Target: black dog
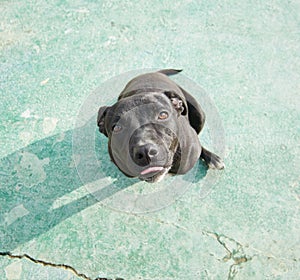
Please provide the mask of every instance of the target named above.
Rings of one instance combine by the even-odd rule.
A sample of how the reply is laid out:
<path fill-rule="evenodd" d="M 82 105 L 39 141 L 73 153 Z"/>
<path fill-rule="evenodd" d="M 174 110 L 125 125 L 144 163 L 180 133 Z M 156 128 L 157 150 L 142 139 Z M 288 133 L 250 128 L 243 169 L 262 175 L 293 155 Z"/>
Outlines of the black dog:
<path fill-rule="evenodd" d="M 108 148 L 111 159 L 120 170 L 128 177 L 137 177 L 148 182 L 156 182 L 161 180 L 165 174 L 184 174 L 190 170 L 199 158 L 203 159 L 210 168 L 220 169 L 224 168 L 224 164 L 219 157 L 201 146 L 197 135 L 202 130 L 205 120 L 205 115 L 201 107 L 193 97 L 168 77 L 182 70 L 162 70 L 158 72 L 140 75 L 130 81 L 121 93 L 116 104 L 110 107 L 100 107 L 97 121 L 100 132 L 108 137 Z"/>

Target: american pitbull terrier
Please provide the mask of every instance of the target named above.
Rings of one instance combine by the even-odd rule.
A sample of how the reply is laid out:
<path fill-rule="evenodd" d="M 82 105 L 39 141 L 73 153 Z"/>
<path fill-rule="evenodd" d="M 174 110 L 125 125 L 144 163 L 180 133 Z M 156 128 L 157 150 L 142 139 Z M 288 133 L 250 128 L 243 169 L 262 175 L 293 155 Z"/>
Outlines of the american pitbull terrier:
<path fill-rule="evenodd" d="M 201 159 L 205 161 L 209 168 L 218 169 L 224 169 L 224 163 L 218 156 L 201 146 L 198 136 L 205 122 L 205 115 L 201 107 L 195 99 L 167 76 L 177 74 L 180 70 L 167 69 L 137 76 L 128 83 L 120 94 L 117 102 L 111 106 L 100 107 L 97 120 L 99 131 L 108 137 L 108 150 L 111 159 L 121 172 L 130 177 L 136 177 L 147 182 L 158 182 L 167 174 L 185 174 L 193 167 L 197 160 Z"/>

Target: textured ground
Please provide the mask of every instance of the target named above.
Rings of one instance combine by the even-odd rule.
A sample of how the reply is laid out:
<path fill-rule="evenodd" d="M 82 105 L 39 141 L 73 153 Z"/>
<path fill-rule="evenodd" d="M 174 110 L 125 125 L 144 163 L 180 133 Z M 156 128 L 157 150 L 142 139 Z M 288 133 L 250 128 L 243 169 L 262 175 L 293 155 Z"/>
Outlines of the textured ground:
<path fill-rule="evenodd" d="M 121 278 L 128 280 L 152 279 L 300 279 L 300 188 L 299 184 L 300 128 L 299 82 L 300 78 L 300 6 L 298 1 L 157 1 L 62 1 L 2 1 L 0 3 L 0 143 L 0 280 L 70 279 Z M 225 147 L 226 170 L 219 172 L 207 172 L 202 165 L 196 167 L 196 171 L 180 181 L 165 180 L 162 186 L 169 190 L 178 181 L 183 187 L 176 193 L 164 193 L 162 202 L 153 186 L 139 184 L 122 176 L 108 160 L 105 138 L 97 134 L 94 119 L 81 119 L 81 106 L 90 100 L 91 108 L 87 115 L 93 117 L 103 101 L 110 101 L 115 79 L 105 84 L 108 92 L 102 92 L 106 80 L 132 69 L 183 67 L 184 75 L 202 87 L 211 103 L 207 102 L 208 126 L 202 137 L 209 144 L 217 128 Z M 90 166 L 83 159 L 90 140 L 88 132 L 92 135 L 105 176 L 96 176 L 95 166 Z M 129 209 L 127 199 L 136 194 L 142 202 Z M 80 135 L 78 142 L 72 142 L 74 135 Z M 149 209 L 137 211 L 141 205 Z M 221 130 L 225 132 L 225 143 Z"/>

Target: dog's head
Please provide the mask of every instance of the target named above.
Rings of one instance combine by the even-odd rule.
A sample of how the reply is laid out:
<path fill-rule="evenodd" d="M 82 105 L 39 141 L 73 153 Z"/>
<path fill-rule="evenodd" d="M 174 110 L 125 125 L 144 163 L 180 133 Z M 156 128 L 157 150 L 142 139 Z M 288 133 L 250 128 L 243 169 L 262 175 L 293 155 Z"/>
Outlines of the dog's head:
<path fill-rule="evenodd" d="M 155 182 L 160 181 L 171 168 L 174 161 L 179 156 L 180 150 L 180 143 L 178 135 L 178 121 L 180 117 L 187 117 L 187 109 L 185 101 L 182 97 L 173 92 L 154 92 L 140 93 L 120 99 L 117 103 L 109 107 L 102 107 L 99 109 L 97 122 L 101 133 L 108 137 L 108 148 L 111 159 L 124 174 L 129 177 L 137 177 L 142 180 L 149 182 Z"/>

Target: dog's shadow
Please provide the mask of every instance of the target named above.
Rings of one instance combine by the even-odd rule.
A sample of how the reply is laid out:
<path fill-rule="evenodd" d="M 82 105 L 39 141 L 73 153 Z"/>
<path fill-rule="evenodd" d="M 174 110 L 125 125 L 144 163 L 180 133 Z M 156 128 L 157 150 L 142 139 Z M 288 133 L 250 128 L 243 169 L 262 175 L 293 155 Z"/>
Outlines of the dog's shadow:
<path fill-rule="evenodd" d="M 136 183 L 139 180 L 126 178 L 114 165 L 110 160 L 107 150 L 107 139 L 98 133 L 94 117 L 81 127 L 37 141 L 5 157 L 0 160 L 0 251 L 10 251 L 46 232 L 61 222 L 86 208 L 106 199 Z M 95 152 L 98 156 L 101 172 L 95 169 L 97 165 L 90 164 L 88 160 L 82 160 L 79 155 L 74 152 L 72 139 L 73 135 L 86 135 L 86 131 L 92 128 L 96 137 Z M 85 192 L 85 194 L 76 199 L 76 192 L 80 191 L 82 187 L 96 181 L 107 180 L 108 177 L 111 183 L 97 191 L 97 195 Z M 201 162 L 200 167 L 195 176 L 184 179 L 188 183 L 200 181 L 206 174 L 206 168 Z M 82 144 L 83 150 L 86 144 L 84 137 L 76 144 Z M 65 203 L 56 203 L 66 196 L 70 199 Z"/>

